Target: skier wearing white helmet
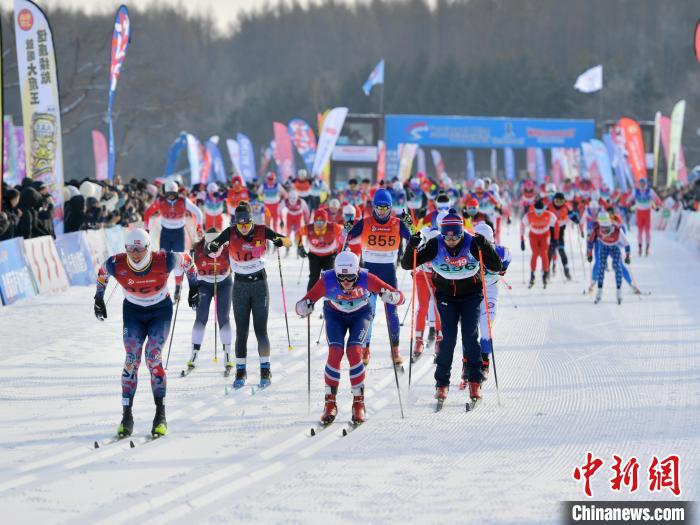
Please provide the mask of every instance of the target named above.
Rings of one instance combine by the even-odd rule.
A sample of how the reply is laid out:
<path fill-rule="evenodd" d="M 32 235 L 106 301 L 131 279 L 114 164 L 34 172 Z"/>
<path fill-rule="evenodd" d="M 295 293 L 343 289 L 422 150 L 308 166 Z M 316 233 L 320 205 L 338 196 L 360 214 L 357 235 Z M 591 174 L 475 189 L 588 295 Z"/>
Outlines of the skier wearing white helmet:
<path fill-rule="evenodd" d="M 163 195 L 157 198 L 154 202 L 144 213 L 144 221 L 147 231 L 150 227 L 150 218 L 154 215 L 159 214 L 161 228 L 160 237 L 160 248 L 166 251 L 183 252 L 185 248 L 185 226 L 186 216 L 188 212 L 193 215 L 199 232 L 203 223 L 203 215 L 197 206 L 183 195 L 179 195 L 178 184 L 173 181 L 168 181 L 163 186 Z"/>
<path fill-rule="evenodd" d="M 129 436 L 133 431 L 132 407 L 137 385 L 138 368 L 144 351 L 151 378 L 151 385 L 156 407 L 156 412 L 151 431 L 154 438 L 167 433 L 164 400 L 166 393 L 166 374 L 162 362 L 162 350 L 169 331 L 173 310 L 167 284 L 169 274 L 174 271 L 176 284 L 175 299 L 179 298 L 183 273 L 187 272 L 190 289 L 188 300 L 191 307 L 196 307 L 199 300 L 196 276 L 189 255 L 166 251 L 153 252 L 150 247 L 151 241 L 149 234 L 144 229 L 135 229 L 128 233 L 125 244 L 125 251 L 110 257 L 103 263 L 98 272 L 96 292 L 94 298 L 94 314 L 100 321 L 108 318 L 104 294 L 111 275 L 123 289 L 124 296 L 123 309 L 123 341 L 126 353 L 126 357 L 121 379 L 123 416 L 118 431 L 119 438 Z"/>
<path fill-rule="evenodd" d="M 336 256 L 334 269 L 323 272 L 319 280 L 296 305 L 295 309 L 298 315 L 305 317 L 311 314 L 315 303 L 325 297 L 323 309 L 326 326 L 326 334 L 329 346 L 327 362 L 325 368 L 325 405 L 321 420 L 321 425 L 327 425 L 333 422 L 337 414 L 336 396 L 341 374 L 341 362 L 343 355 L 347 354 L 351 387 L 353 396 L 352 421 L 355 425 L 365 421 L 364 390 L 365 369 L 362 360 L 362 350 L 373 316 L 369 298 L 370 294 L 377 294 L 386 304 L 399 305 L 405 300 L 402 293 L 365 269 L 360 269 L 358 256 L 349 251 L 343 251 Z"/>
<path fill-rule="evenodd" d="M 227 193 L 221 190 L 216 182 L 212 182 L 207 185 L 207 191 L 204 200 L 205 228 L 208 230 L 212 228 L 219 230 L 223 229 L 224 225 L 224 213 L 226 209 L 226 201 Z"/>

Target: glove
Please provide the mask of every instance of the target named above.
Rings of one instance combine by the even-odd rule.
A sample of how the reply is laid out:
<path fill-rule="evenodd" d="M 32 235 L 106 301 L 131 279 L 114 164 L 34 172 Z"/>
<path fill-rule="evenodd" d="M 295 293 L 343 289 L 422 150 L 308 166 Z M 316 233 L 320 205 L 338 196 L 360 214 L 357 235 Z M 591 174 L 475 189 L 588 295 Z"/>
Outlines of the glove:
<path fill-rule="evenodd" d="M 406 213 L 404 209 L 403 214 L 401 220 L 409 229 L 410 230 L 413 224 L 413 222 L 410 214 Z"/>
<path fill-rule="evenodd" d="M 487 243 L 486 238 L 479 234 L 475 234 L 473 237 L 473 240 L 477 246 L 480 250 L 484 248 Z"/>
<path fill-rule="evenodd" d="M 420 245 L 421 241 L 422 241 L 422 237 L 420 233 L 414 233 L 409 239 L 409 243 L 411 247 L 415 248 Z"/>
<path fill-rule="evenodd" d="M 175 303 L 176 302 L 179 301 L 181 293 L 181 285 L 179 284 L 177 285 L 176 285 L 173 298 Z"/>
<path fill-rule="evenodd" d="M 272 242 L 275 247 L 279 248 L 284 246 L 283 238 L 281 237 L 277 237 L 273 239 Z"/>
<path fill-rule="evenodd" d="M 592 262 L 593 258 L 592 253 L 588 252 L 590 253 L 587 253 L 587 260 L 590 264 Z"/>
<path fill-rule="evenodd" d="M 381 289 L 380 296 L 382 301 L 388 304 L 397 304 L 400 300 L 401 297 L 399 292 L 393 292 L 385 289 Z"/>
<path fill-rule="evenodd" d="M 285 225 L 283 220 L 281 220 L 280 219 L 279 224 L 280 229 L 284 228 Z"/>
<path fill-rule="evenodd" d="M 307 253 L 304 248 L 303 246 L 299 245 L 297 248 L 297 252 L 298 256 L 302 258 L 306 258 L 307 257 Z"/>
<path fill-rule="evenodd" d="M 344 225 L 345 230 L 349 232 L 353 227 L 354 223 L 354 221 L 349 220 L 351 221 L 346 221 Z"/>
<path fill-rule="evenodd" d="M 199 294 L 199 286 L 190 287 L 188 297 L 188 303 L 190 307 L 194 310 L 198 309 L 200 299 Z"/>
<path fill-rule="evenodd" d="M 107 318 L 107 311 L 105 303 L 102 297 L 94 297 L 94 314 L 98 320 L 103 321 Z"/>
<path fill-rule="evenodd" d="M 630 265 L 631 264 L 631 260 L 629 252 L 628 254 L 626 254 L 624 261 L 626 265 Z"/>
<path fill-rule="evenodd" d="M 314 304 L 308 299 L 303 299 L 296 303 L 295 308 L 296 313 L 302 318 L 307 317 L 313 313 L 314 308 Z"/>
<path fill-rule="evenodd" d="M 520 243 L 521 251 L 525 251 L 525 243 L 524 238 L 521 237 Z"/>
<path fill-rule="evenodd" d="M 220 245 L 216 240 L 214 240 L 209 243 L 206 247 L 209 252 L 218 252 Z"/>

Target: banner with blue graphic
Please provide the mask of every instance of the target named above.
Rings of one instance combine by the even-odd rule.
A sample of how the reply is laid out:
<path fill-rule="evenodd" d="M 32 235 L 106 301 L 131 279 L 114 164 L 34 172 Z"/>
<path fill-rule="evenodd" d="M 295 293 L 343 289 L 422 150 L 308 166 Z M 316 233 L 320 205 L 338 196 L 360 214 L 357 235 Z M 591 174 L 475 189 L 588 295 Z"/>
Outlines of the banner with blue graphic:
<path fill-rule="evenodd" d="M 181 150 L 187 146 L 187 133 L 183 131 L 173 143 L 169 149 L 166 158 L 166 164 L 164 174 L 165 178 L 175 174 L 177 163 Z"/>
<path fill-rule="evenodd" d="M 58 236 L 55 240 L 55 245 L 60 259 L 63 265 L 69 280 L 71 286 L 78 285 L 93 285 L 96 281 L 96 274 L 92 262 L 91 254 L 88 245 L 85 231 L 79 231 Z"/>
<path fill-rule="evenodd" d="M 113 180 L 114 174 L 115 152 L 112 113 L 113 101 L 115 92 L 121 69 L 126 53 L 127 48 L 130 41 L 130 22 L 127 6 L 121 5 L 118 10 L 115 19 L 112 39 L 111 56 L 109 79 L 110 84 L 109 89 L 108 110 L 107 114 L 109 131 L 109 159 L 108 168 L 109 180 Z"/>
<path fill-rule="evenodd" d="M 209 153 L 211 158 L 210 177 L 206 180 L 227 183 L 227 178 L 223 160 L 218 145 L 219 136 L 214 136 L 205 142 L 205 146 Z"/>
<path fill-rule="evenodd" d="M 504 159 L 505 173 L 506 179 L 512 181 L 516 179 L 516 170 L 515 165 L 514 150 L 510 147 L 506 147 L 504 150 Z"/>
<path fill-rule="evenodd" d="M 474 154 L 472 150 L 466 150 L 466 180 L 469 181 L 476 179 L 475 172 L 475 163 Z"/>
<path fill-rule="evenodd" d="M 608 133 L 603 135 L 603 141 L 607 151 L 608 155 L 611 160 L 612 167 L 618 182 L 619 187 L 623 192 L 627 191 L 627 184 L 624 172 L 624 166 L 625 162 L 613 140 L 611 135 Z"/>
<path fill-rule="evenodd" d="M 124 229 L 120 226 L 115 226 L 110 228 L 105 228 L 102 230 L 104 233 L 108 256 L 114 255 L 125 251 L 125 240 Z"/>
<path fill-rule="evenodd" d="M 603 181 L 608 188 L 613 189 L 614 187 L 614 183 L 611 164 L 610 161 L 605 144 L 601 141 L 597 139 L 590 140 L 590 142 L 597 165 Z"/>
<path fill-rule="evenodd" d="M 317 147 L 316 138 L 312 129 L 303 119 L 295 118 L 288 123 L 288 132 L 293 144 L 303 160 L 307 170 L 311 173 L 312 171 Z"/>
<path fill-rule="evenodd" d="M 251 182 L 256 177 L 255 160 L 255 152 L 252 143 L 248 137 L 242 133 L 238 133 L 236 139 L 239 145 L 240 163 L 241 175 L 246 183 Z"/>
<path fill-rule="evenodd" d="M 24 254 L 22 238 L 16 238 L 0 242 L 0 297 L 4 305 L 12 304 L 17 301 L 37 294 L 28 263 L 25 258 Z"/>
<path fill-rule="evenodd" d="M 535 152 L 536 164 L 536 179 L 538 184 L 541 184 L 546 179 L 547 173 L 547 167 L 544 152 L 542 148 L 536 148 Z"/>

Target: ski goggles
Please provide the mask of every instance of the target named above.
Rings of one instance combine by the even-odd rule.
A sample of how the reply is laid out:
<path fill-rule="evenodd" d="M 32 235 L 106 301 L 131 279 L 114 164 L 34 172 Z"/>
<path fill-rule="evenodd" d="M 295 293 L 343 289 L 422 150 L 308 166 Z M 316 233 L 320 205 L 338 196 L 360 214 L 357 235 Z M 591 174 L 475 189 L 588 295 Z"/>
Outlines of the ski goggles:
<path fill-rule="evenodd" d="M 166 199 L 169 200 L 175 200 L 178 198 L 178 194 L 175 192 L 169 192 L 165 194 Z"/>
<path fill-rule="evenodd" d="M 387 205 L 376 205 L 378 206 L 374 206 L 374 208 L 379 214 L 383 215 L 389 213 L 391 210 L 391 206 Z"/>
<path fill-rule="evenodd" d="M 358 279 L 358 275 L 356 274 L 336 274 L 336 277 L 339 282 L 354 282 Z"/>
<path fill-rule="evenodd" d="M 148 248 L 147 246 L 137 245 L 129 245 L 125 247 L 127 253 L 142 253 L 146 252 Z"/>
<path fill-rule="evenodd" d="M 468 207 L 467 209 L 467 213 L 470 215 L 476 215 L 478 211 L 478 208 L 476 207 Z"/>
<path fill-rule="evenodd" d="M 319 229 L 320 229 L 326 226 L 327 222 L 322 220 L 321 221 L 317 220 L 315 221 L 314 222 L 314 226 Z"/>
<path fill-rule="evenodd" d="M 560 207 L 564 205 L 566 201 L 565 199 L 555 198 L 553 201 L 555 205 L 559 206 Z"/>
<path fill-rule="evenodd" d="M 446 234 L 442 234 L 442 236 L 443 240 L 448 241 L 457 241 L 461 240 L 464 236 L 464 232 L 447 232 Z"/>

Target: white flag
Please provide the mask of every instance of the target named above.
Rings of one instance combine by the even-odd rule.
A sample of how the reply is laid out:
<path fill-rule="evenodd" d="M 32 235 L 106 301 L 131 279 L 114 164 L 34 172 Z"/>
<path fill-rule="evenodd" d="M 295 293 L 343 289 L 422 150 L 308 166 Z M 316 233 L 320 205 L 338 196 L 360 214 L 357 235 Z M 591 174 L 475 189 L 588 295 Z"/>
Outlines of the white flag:
<path fill-rule="evenodd" d="M 326 163 L 330 158 L 343 126 L 346 116 L 348 112 L 348 108 L 342 107 L 338 107 L 329 111 L 324 120 L 322 128 L 319 137 L 316 155 L 313 166 L 312 175 L 315 177 L 320 175 Z"/>
<path fill-rule="evenodd" d="M 598 91 L 603 88 L 603 65 L 597 65 L 587 70 L 578 77 L 574 86 L 575 89 L 584 93 L 590 93 Z"/>

